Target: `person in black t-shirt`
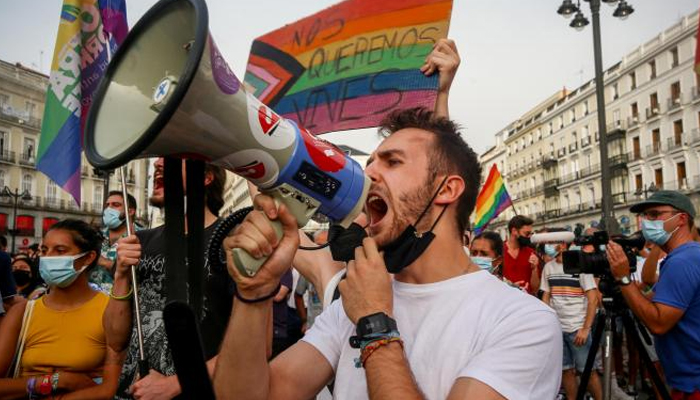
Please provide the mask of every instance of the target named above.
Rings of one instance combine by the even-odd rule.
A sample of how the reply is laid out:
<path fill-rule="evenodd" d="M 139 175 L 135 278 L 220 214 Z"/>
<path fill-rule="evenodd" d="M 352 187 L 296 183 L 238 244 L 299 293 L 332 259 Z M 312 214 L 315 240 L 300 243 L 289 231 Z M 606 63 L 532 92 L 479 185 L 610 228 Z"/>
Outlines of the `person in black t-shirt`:
<path fill-rule="evenodd" d="M 113 290 L 105 314 L 106 336 L 108 345 L 115 349 L 128 349 L 115 399 L 130 399 L 134 397 L 142 399 L 169 399 L 177 397 L 181 391 L 168 344 L 162 314 L 166 301 L 165 284 L 165 227 L 140 231 L 130 237 L 119 239 L 117 249 L 117 262 Z M 203 293 L 202 318 L 199 323 L 208 368 L 212 374 L 219 346 L 222 340 L 232 308 L 233 282 L 224 266 L 217 268 L 205 261 L 204 270 L 205 289 Z M 205 171 L 205 204 L 203 241 L 207 244 L 219 221 L 217 215 L 223 204 L 223 190 L 226 179 L 225 170 L 207 164 Z M 137 275 L 144 344 L 151 371 L 146 377 L 138 379 L 138 341 L 130 296 L 131 284 L 130 265 L 138 264 Z M 160 208 L 164 205 L 163 160 L 159 159 L 155 164 L 154 186 L 151 204 Z"/>

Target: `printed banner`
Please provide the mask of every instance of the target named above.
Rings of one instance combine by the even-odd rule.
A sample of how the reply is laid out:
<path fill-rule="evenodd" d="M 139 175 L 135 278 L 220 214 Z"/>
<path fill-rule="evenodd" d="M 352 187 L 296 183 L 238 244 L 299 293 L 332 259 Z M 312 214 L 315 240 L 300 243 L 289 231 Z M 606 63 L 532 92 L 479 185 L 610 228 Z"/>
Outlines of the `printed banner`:
<path fill-rule="evenodd" d="M 260 37 L 253 42 L 246 70 L 245 83 L 258 98 L 281 115 L 295 121 L 315 134 L 377 126 L 383 117 L 392 109 L 422 106 L 434 109 L 438 84 L 437 73 L 427 78 L 419 70 L 436 42 L 447 35 L 453 0 L 348 0 Z"/>
<path fill-rule="evenodd" d="M 40 140 L 37 155 L 37 168 L 65 190 L 70 193 L 77 203 L 81 202 L 80 171 L 83 126 L 91 103 L 93 94 L 108 64 L 110 58 L 127 34 L 126 7 L 124 0 L 64 0 L 62 8 L 46 98 Z"/>

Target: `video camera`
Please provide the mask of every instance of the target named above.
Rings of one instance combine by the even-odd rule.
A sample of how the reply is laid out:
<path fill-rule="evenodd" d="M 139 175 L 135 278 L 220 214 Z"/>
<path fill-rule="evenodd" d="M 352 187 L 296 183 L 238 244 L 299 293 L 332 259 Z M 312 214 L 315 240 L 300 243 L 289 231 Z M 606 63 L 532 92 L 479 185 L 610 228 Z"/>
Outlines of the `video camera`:
<path fill-rule="evenodd" d="M 646 241 L 640 232 L 627 236 L 620 235 L 610 238 L 606 231 L 599 231 L 589 235 L 578 236 L 573 242 L 574 244 L 582 247 L 587 246 L 592 246 L 593 252 L 588 252 L 581 250 L 571 250 L 563 252 L 563 265 L 564 271 L 568 274 L 576 275 L 584 273 L 593 275 L 597 277 L 608 278 L 612 279 L 610 267 L 604 247 L 611 240 L 620 245 L 623 249 L 628 259 L 630 267 L 630 272 L 635 272 L 637 267 L 637 251 L 644 247 Z"/>

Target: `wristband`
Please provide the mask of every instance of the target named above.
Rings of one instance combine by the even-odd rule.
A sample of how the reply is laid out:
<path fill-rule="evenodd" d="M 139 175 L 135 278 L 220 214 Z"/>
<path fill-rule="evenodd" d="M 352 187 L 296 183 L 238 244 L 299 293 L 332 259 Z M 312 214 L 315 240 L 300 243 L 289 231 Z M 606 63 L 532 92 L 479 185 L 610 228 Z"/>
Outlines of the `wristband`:
<path fill-rule="evenodd" d="M 38 397 L 35 391 L 36 379 L 36 377 L 30 377 L 27 382 L 27 387 L 26 387 L 28 398 L 29 400 L 37 399 Z"/>
<path fill-rule="evenodd" d="M 51 394 L 52 393 L 51 376 L 52 375 L 43 375 L 39 387 L 38 393 L 43 396 L 47 396 Z"/>
<path fill-rule="evenodd" d="M 259 298 L 251 299 L 245 298 L 240 295 L 237 289 L 237 287 L 234 291 L 234 295 L 236 298 L 244 303 L 251 304 L 265 301 L 274 297 L 279 291 L 281 287 L 281 283 L 279 283 L 275 289 L 269 294 Z"/>
<path fill-rule="evenodd" d="M 112 299 L 120 301 L 124 301 L 128 300 L 132 297 L 133 293 L 133 284 L 130 288 L 130 290 L 126 295 L 120 296 L 115 295 L 113 291 L 114 289 L 114 285 L 110 290 L 109 295 Z"/>
<path fill-rule="evenodd" d="M 51 381 L 52 393 L 56 393 L 58 390 L 59 374 L 60 373 L 56 372 L 51 376 Z"/>
<path fill-rule="evenodd" d="M 396 336 L 397 337 L 387 337 L 379 339 L 374 340 L 364 345 L 361 351 L 360 358 L 355 360 L 355 367 L 360 369 L 360 367 L 364 368 L 367 360 L 376 350 L 393 342 L 398 342 L 403 351 L 403 342 L 400 337 Z"/>

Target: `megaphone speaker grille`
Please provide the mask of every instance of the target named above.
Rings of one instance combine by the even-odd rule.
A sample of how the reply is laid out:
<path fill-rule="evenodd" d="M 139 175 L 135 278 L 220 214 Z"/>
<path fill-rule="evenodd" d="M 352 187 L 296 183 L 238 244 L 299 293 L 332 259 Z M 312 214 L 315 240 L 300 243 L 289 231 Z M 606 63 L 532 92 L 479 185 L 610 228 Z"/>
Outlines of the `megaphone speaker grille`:
<path fill-rule="evenodd" d="M 86 125 L 86 154 L 90 162 L 97 167 L 108 169 L 115 168 L 138 156 L 144 148 L 150 144 L 170 118 L 185 94 L 197 70 L 208 32 L 208 16 L 204 0 L 160 0 L 138 23 L 130 33 L 109 65 L 94 99 Z"/>

